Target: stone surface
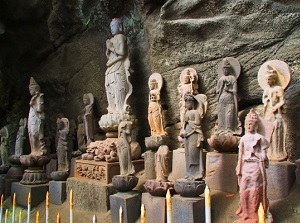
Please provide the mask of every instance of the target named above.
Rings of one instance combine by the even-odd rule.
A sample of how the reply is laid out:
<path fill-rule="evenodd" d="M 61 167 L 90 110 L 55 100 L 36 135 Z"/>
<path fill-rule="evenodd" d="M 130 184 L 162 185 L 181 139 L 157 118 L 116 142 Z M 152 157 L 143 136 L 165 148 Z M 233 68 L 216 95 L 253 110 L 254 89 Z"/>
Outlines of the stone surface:
<path fill-rule="evenodd" d="M 182 197 L 179 195 L 174 195 L 172 198 L 172 222 L 177 223 L 184 223 L 182 222 L 189 223 L 204 223 L 205 221 L 205 203 L 204 198 L 200 197 L 192 198 L 186 198 Z"/>
<path fill-rule="evenodd" d="M 295 170 L 296 176 L 296 181 L 299 186 L 300 184 L 300 159 L 299 159 L 295 161 L 297 162 L 296 163 L 297 169 Z"/>
<path fill-rule="evenodd" d="M 235 169 L 237 164 L 238 154 L 232 153 L 225 153 L 209 152 L 207 153 L 206 164 L 206 176 L 205 181 L 209 188 L 213 190 L 217 190 L 229 193 L 234 193 L 234 194 L 238 192 L 238 179 L 236 175 Z"/>
<path fill-rule="evenodd" d="M 99 161 L 100 162 L 85 160 L 76 160 L 76 171 L 75 176 L 78 177 L 90 179 L 93 179 L 107 184 L 111 182 L 113 176 L 120 174 L 120 169 L 119 162 L 107 163 L 109 162 Z M 144 167 L 144 161 L 142 160 L 136 160 L 132 161 L 136 171 L 137 172 L 141 171 Z"/>
<path fill-rule="evenodd" d="M 0 174 L 0 194 L 3 194 L 5 199 L 11 195 L 11 186 L 13 182 L 17 182 L 19 180 L 15 179 L 7 179 L 7 175 L 5 174 Z"/>
<path fill-rule="evenodd" d="M 129 175 L 130 176 L 124 175 L 115 175 L 112 179 L 112 183 L 114 188 L 119 191 L 121 192 L 125 192 L 130 191 L 134 188 L 135 188 L 138 183 L 139 179 L 135 176 Z"/>
<path fill-rule="evenodd" d="M 173 150 L 173 155 L 172 166 L 175 167 L 177 167 L 172 169 L 172 172 L 169 178 L 172 180 L 183 178 L 185 177 L 185 155 L 184 148 L 179 148 L 175 150 Z"/>
<path fill-rule="evenodd" d="M 121 205 L 123 212 L 123 222 L 126 223 L 132 223 L 136 221 L 140 216 L 141 198 L 140 194 L 132 191 L 130 192 L 120 192 L 109 197 L 110 201 L 111 214 L 112 218 L 112 223 L 118 223 L 120 222 L 119 217 L 119 209 Z"/>
<path fill-rule="evenodd" d="M 167 222 L 166 215 L 166 198 L 164 197 L 159 197 L 153 196 L 148 193 L 143 193 L 142 196 L 142 204 L 144 204 L 146 212 L 146 222 L 151 223 L 165 223 Z"/>
<path fill-rule="evenodd" d="M 175 191 L 183 197 L 197 197 L 204 192 L 205 186 L 205 181 L 203 180 L 193 180 L 183 179 L 179 179 L 174 181 L 174 187 Z"/>
<path fill-rule="evenodd" d="M 46 199 L 46 192 L 48 191 L 49 185 L 49 184 L 29 185 L 25 185 L 19 183 L 19 182 L 16 182 L 12 183 L 11 191 L 11 195 L 12 197 L 15 192 L 16 194 L 16 204 L 21 206 L 25 208 L 27 208 L 28 200 L 28 194 L 30 191 L 31 195 L 31 208 L 34 208 Z"/>
<path fill-rule="evenodd" d="M 69 193 L 72 188 L 74 196 L 74 209 L 90 211 L 97 212 L 106 212 L 110 209 L 109 200 L 109 195 L 116 193 L 116 191 L 111 184 L 102 184 L 104 183 L 82 178 L 72 177 L 67 179 L 67 199 L 69 199 Z"/>
<path fill-rule="evenodd" d="M 156 178 L 155 165 L 155 152 L 154 152 L 150 150 L 149 150 L 144 153 L 145 170 L 145 179 L 154 179 Z"/>
<path fill-rule="evenodd" d="M 50 203 L 57 205 L 61 205 L 66 199 L 67 195 L 66 190 L 66 181 L 50 181 L 49 183 L 49 187 Z"/>
<path fill-rule="evenodd" d="M 275 200 L 282 199 L 288 196 L 288 195 L 295 180 L 295 175 L 296 165 L 293 163 L 287 161 L 283 162 L 279 162 L 271 161 L 267 170 L 266 168 L 268 186 L 267 187 L 267 194 L 269 199 L 271 200 Z"/>

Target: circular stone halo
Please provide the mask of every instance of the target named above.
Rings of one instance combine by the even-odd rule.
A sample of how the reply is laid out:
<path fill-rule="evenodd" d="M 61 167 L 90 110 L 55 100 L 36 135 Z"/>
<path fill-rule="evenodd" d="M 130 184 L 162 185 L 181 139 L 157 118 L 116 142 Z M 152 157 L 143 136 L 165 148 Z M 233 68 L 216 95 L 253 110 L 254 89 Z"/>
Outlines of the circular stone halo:
<path fill-rule="evenodd" d="M 263 90 L 269 87 L 269 86 L 267 83 L 266 77 L 265 74 L 268 69 L 267 67 L 268 65 L 272 67 L 273 69 L 277 71 L 278 76 L 277 79 L 276 84 L 280 86 L 284 89 L 286 89 L 288 86 L 290 82 L 291 78 L 290 69 L 289 65 L 285 62 L 280 60 L 271 60 L 266 62 L 259 68 L 257 79 L 260 86 Z"/>
<path fill-rule="evenodd" d="M 197 71 L 193 68 L 186 68 L 181 72 L 180 77 L 180 82 L 183 83 L 184 83 L 183 81 L 183 77 L 186 72 L 187 74 L 187 71 L 190 71 L 190 75 L 194 77 L 195 79 L 195 81 L 193 82 L 197 83 L 198 81 L 198 76 Z"/>
<path fill-rule="evenodd" d="M 230 64 L 232 68 L 233 73 L 236 79 L 238 79 L 239 76 L 241 72 L 241 66 L 239 62 L 236 58 L 232 57 L 225 57 L 227 58 L 223 58 L 221 62 L 218 65 L 218 76 L 219 78 L 223 76 L 223 74 L 222 65 L 224 60 L 227 59 L 227 60 Z"/>
<path fill-rule="evenodd" d="M 150 75 L 148 82 L 149 90 L 150 88 L 151 79 L 152 81 L 153 79 L 157 81 L 158 85 L 158 90 L 160 91 L 162 87 L 163 83 L 163 80 L 161 74 L 157 73 L 154 73 Z"/>

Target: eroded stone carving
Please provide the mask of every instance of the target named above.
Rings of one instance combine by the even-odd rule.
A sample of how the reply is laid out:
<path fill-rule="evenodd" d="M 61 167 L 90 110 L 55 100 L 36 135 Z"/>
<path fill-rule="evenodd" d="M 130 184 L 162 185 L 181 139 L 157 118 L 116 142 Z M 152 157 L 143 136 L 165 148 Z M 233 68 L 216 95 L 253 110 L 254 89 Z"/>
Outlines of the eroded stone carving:
<path fill-rule="evenodd" d="M 17 133 L 15 145 L 15 151 L 14 155 L 17 156 L 19 156 L 23 154 L 23 149 L 24 141 L 26 138 L 25 131 L 27 124 L 27 118 L 21 118 L 19 122 L 20 127 Z"/>
<path fill-rule="evenodd" d="M 164 145 L 162 146 L 160 146 L 158 150 L 155 154 L 155 165 L 156 177 L 156 181 L 159 181 L 164 182 L 168 181 L 169 171 L 169 150 L 168 146 Z"/>
<path fill-rule="evenodd" d="M 83 123 L 86 139 L 86 145 L 87 145 L 93 141 L 94 141 L 93 130 L 93 112 L 94 98 L 93 94 L 89 93 L 83 95 L 83 102 L 85 106 L 83 110 Z"/>
<path fill-rule="evenodd" d="M 7 127 L 5 126 L 0 130 L 1 142 L 1 147 L 0 145 L 1 153 L 1 161 L 2 163 L 0 167 L 0 173 L 6 173 L 8 171 L 10 164 L 8 160 L 9 146 L 9 132 Z"/>
<path fill-rule="evenodd" d="M 272 137 L 272 141 L 268 150 L 268 156 L 270 160 L 281 161 L 286 160 L 288 155 L 286 149 L 285 145 L 286 135 L 286 129 L 287 127 L 282 115 L 282 110 L 285 103 L 285 98 L 284 91 L 287 87 L 290 81 L 290 73 L 289 66 L 285 62 L 277 60 L 271 60 L 273 61 L 268 61 L 262 65 L 258 73 L 258 79 L 260 86 L 264 89 L 263 96 L 262 100 L 264 105 L 264 115 L 265 119 L 271 121 L 274 125 L 274 131 Z"/>

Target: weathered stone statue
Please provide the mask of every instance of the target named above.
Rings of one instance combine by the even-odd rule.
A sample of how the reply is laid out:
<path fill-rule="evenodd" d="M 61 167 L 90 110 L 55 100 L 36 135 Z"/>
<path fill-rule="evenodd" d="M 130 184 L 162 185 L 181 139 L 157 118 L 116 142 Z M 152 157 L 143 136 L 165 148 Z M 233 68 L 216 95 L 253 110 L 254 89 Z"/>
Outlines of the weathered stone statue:
<path fill-rule="evenodd" d="M 282 161 L 287 159 L 287 153 L 285 145 L 286 135 L 286 124 L 283 118 L 282 114 L 282 110 L 285 103 L 285 99 L 284 90 L 288 85 L 290 80 L 290 74 L 288 66 L 285 62 L 276 60 L 266 62 L 259 71 L 259 75 L 265 78 L 265 80 L 259 77 L 259 82 L 261 86 L 264 90 L 262 99 L 264 106 L 264 116 L 266 120 L 271 121 L 274 125 L 274 131 L 272 137 L 272 141 L 268 150 L 268 156 L 270 160 Z"/>
<path fill-rule="evenodd" d="M 84 128 L 83 119 L 81 115 L 80 114 L 77 118 L 78 123 L 77 130 L 77 136 L 78 150 L 81 150 L 79 151 L 83 152 L 85 151 L 84 147 L 85 149 L 85 132 Z"/>
<path fill-rule="evenodd" d="M 165 135 L 167 134 L 164 129 L 164 123 L 163 119 L 162 110 L 160 99 L 160 92 L 162 85 L 162 78 L 160 74 L 159 73 L 155 73 L 150 76 L 149 81 L 149 83 L 148 81 L 150 91 L 149 96 L 148 118 L 148 121 L 150 126 L 151 132 L 151 136 L 160 136 Z"/>
<path fill-rule="evenodd" d="M 186 110 L 184 124 L 180 134 L 183 139 L 184 137 L 184 143 L 186 163 L 186 179 L 191 180 L 199 180 L 204 177 L 203 154 L 202 147 L 202 143 L 204 140 L 204 136 L 202 130 L 201 121 L 206 112 L 207 108 L 207 98 L 204 94 L 193 95 L 188 93 L 184 97 Z"/>
<path fill-rule="evenodd" d="M 4 168 L 6 171 L 5 171 L 6 173 L 8 169 L 7 169 L 10 165 L 9 160 L 8 162 L 9 144 L 9 134 L 8 129 L 5 125 L 0 131 L 1 141 L 1 147 L 0 145 L 1 153 L 1 161 L 2 163 L 0 169 L 2 173 Z"/>
<path fill-rule="evenodd" d="M 108 109 L 107 107 L 109 113 L 124 113 L 128 112 L 129 106 L 127 103 L 127 99 L 128 99 L 132 92 L 132 86 L 129 80 L 130 73 L 129 72 L 130 62 L 128 57 L 127 40 L 126 36 L 123 33 L 123 25 L 121 19 L 116 18 L 111 21 L 110 27 L 113 38 L 106 40 L 106 55 L 108 60 L 106 64 L 107 68 L 105 75 L 105 86 L 107 95 L 108 105 Z"/>
<path fill-rule="evenodd" d="M 164 145 L 162 146 L 160 146 L 158 150 L 155 154 L 155 163 L 156 177 L 156 181 L 164 182 L 168 181 L 169 171 L 169 150 L 168 146 Z"/>
<path fill-rule="evenodd" d="M 93 94 L 89 93 L 83 95 L 83 101 L 85 108 L 84 106 L 83 113 L 83 121 L 85 132 L 86 139 L 86 143 L 87 145 L 93 141 L 94 141 L 93 130 L 93 112 L 94 98 Z"/>
<path fill-rule="evenodd" d="M 267 187 L 267 183 L 266 170 L 264 169 L 268 167 L 267 147 L 268 149 L 269 144 L 268 140 L 261 134 L 257 133 L 258 127 L 258 121 L 259 121 L 257 113 L 252 109 L 251 110 L 246 117 L 245 122 L 245 129 L 246 133 L 241 139 L 239 145 L 239 152 L 238 163 L 236 169 L 236 173 L 239 178 L 240 197 L 239 208 L 236 212 L 242 218 L 235 222 L 258 222 L 258 209 L 261 202 L 263 207 L 266 214 L 268 210 Z M 268 214 L 268 218 L 272 218 L 270 214 Z"/>
<path fill-rule="evenodd" d="M 46 155 L 47 151 L 45 147 L 44 134 L 44 121 L 45 117 L 44 110 L 44 94 L 40 92 L 40 87 L 36 82 L 32 76 L 30 80 L 29 90 L 32 97 L 30 103 L 30 108 L 28 120 L 28 131 L 31 150 L 31 154 L 29 155 L 39 156 Z"/>
<path fill-rule="evenodd" d="M 27 123 L 27 119 L 25 118 L 21 118 L 19 124 L 20 125 L 19 129 L 17 133 L 15 145 L 15 154 L 14 154 L 15 156 L 19 156 L 23 154 L 23 150 L 24 140 L 26 139 L 25 132 L 26 127 Z"/>
<path fill-rule="evenodd" d="M 209 145 L 216 150 L 220 152 L 233 152 L 237 151 L 239 138 L 240 137 L 236 137 L 242 133 L 242 129 L 241 124 L 238 118 L 237 87 L 237 79 L 240 73 L 241 69 L 240 65 L 237 59 L 230 57 L 226 57 L 219 63 L 218 67 L 219 79 L 217 85 L 216 92 L 218 96 L 218 100 L 217 121 L 214 133 L 208 141 Z"/>
<path fill-rule="evenodd" d="M 136 172 L 132 163 L 131 152 L 131 146 L 130 148 L 132 129 L 132 122 L 128 121 L 122 121 L 119 125 L 118 129 L 119 129 L 118 133 L 119 135 L 117 143 L 117 150 L 119 158 L 120 166 L 120 175 L 123 176 L 133 175 Z"/>

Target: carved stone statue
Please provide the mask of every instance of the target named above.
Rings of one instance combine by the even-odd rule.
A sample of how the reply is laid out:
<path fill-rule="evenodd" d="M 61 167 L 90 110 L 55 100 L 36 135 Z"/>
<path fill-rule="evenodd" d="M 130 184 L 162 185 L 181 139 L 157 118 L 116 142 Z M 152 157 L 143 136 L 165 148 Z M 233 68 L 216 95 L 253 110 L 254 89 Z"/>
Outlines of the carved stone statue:
<path fill-rule="evenodd" d="M 3 168 L 5 169 L 10 166 L 10 164 L 8 160 L 9 146 L 9 134 L 8 129 L 5 125 L 0 131 L 1 141 L 1 147 L 0 145 L 1 153 L 1 162 L 2 160 L 1 169 L 0 167 L 1 171 Z"/>
<path fill-rule="evenodd" d="M 93 94 L 89 93 L 83 95 L 83 102 L 85 106 L 83 110 L 83 121 L 85 131 L 86 141 L 87 146 L 90 142 L 94 141 L 93 130 L 93 112 L 94 98 Z"/>
<path fill-rule="evenodd" d="M 188 93 L 184 97 L 186 110 L 184 124 L 180 134 L 183 139 L 184 137 L 184 143 L 186 163 L 186 179 L 191 180 L 199 180 L 203 178 L 204 174 L 203 158 L 202 143 L 204 140 L 204 136 L 202 130 L 201 121 L 206 112 L 207 108 L 207 98 L 204 94 L 193 95 Z"/>
<path fill-rule="evenodd" d="M 19 156 L 23 154 L 23 148 L 24 140 L 26 139 L 25 132 L 26 127 L 27 123 L 27 118 L 21 118 L 19 124 L 20 125 L 19 129 L 17 133 L 15 145 L 15 154 L 13 155 L 18 156 Z"/>
<path fill-rule="evenodd" d="M 285 145 L 286 135 L 286 124 L 283 118 L 282 114 L 282 110 L 285 103 L 285 99 L 284 90 L 288 85 L 290 80 L 290 74 L 288 66 L 285 62 L 276 60 L 266 62 L 262 67 L 259 72 L 259 82 L 261 86 L 264 90 L 262 99 L 264 106 L 264 116 L 266 120 L 271 121 L 274 125 L 274 131 L 272 137 L 272 141 L 268 150 L 268 156 L 270 160 L 282 161 L 287 159 L 287 153 Z M 263 81 L 262 77 L 266 78 Z"/>
<path fill-rule="evenodd" d="M 40 92 L 40 87 L 36 82 L 32 76 L 30 80 L 29 91 L 32 97 L 30 103 L 30 108 L 28 120 L 28 131 L 31 150 L 31 155 L 35 156 L 39 156 L 46 155 L 47 151 L 45 147 L 44 134 L 44 121 L 45 117 L 44 110 L 44 94 Z"/>
<path fill-rule="evenodd" d="M 181 125 L 183 126 L 184 121 L 185 117 L 185 112 L 186 112 L 184 96 L 188 93 L 195 95 L 199 93 L 198 90 L 198 83 L 197 85 L 198 80 L 198 76 L 196 70 L 192 68 L 187 68 L 183 70 L 180 76 L 180 83 L 178 86 L 178 91 L 180 95 L 180 100 L 179 104 L 180 108 L 180 117 Z"/>
<path fill-rule="evenodd" d="M 85 143 L 86 145 L 85 140 L 85 131 L 83 121 L 83 119 L 81 115 L 80 114 L 77 118 L 78 122 L 77 131 L 77 136 L 78 150 L 82 151 L 80 152 L 85 152 Z"/>
<path fill-rule="evenodd" d="M 117 143 L 117 150 L 119 158 L 120 166 L 120 175 L 123 176 L 133 175 L 136 172 L 132 163 L 131 152 L 131 146 L 130 148 L 132 129 L 132 122 L 128 121 L 123 121 L 119 124 L 118 131 L 119 129 L 118 134 L 119 135 Z"/>
<path fill-rule="evenodd" d="M 266 168 L 268 167 L 267 149 L 269 145 L 267 138 L 257 132 L 259 119 L 257 114 L 252 108 L 246 117 L 245 122 L 245 129 L 246 133 L 241 139 L 239 145 L 239 152 L 238 163 L 236 169 L 236 173 L 239 178 L 240 197 L 239 208 L 236 212 L 237 215 L 241 216 L 241 219 L 235 222 L 258 222 L 258 209 L 261 202 L 265 213 L 268 211 L 267 186 Z M 270 213 L 269 216 L 270 219 Z"/>
<path fill-rule="evenodd" d="M 107 107 L 109 113 L 127 113 L 129 110 L 129 105 L 127 104 L 127 100 L 132 92 L 132 86 L 129 80 L 130 73 L 129 72 L 130 62 L 128 57 L 127 40 L 126 36 L 123 33 L 123 25 L 121 19 L 116 18 L 111 21 L 110 27 L 113 38 L 106 40 L 106 55 L 108 60 L 106 64 L 107 68 L 105 75 L 105 85 L 108 103 L 108 109 Z"/>
<path fill-rule="evenodd" d="M 155 163 L 156 177 L 156 181 L 159 181 L 164 182 L 168 181 L 169 171 L 169 150 L 168 146 L 164 145 L 162 147 L 161 145 L 155 155 Z"/>

